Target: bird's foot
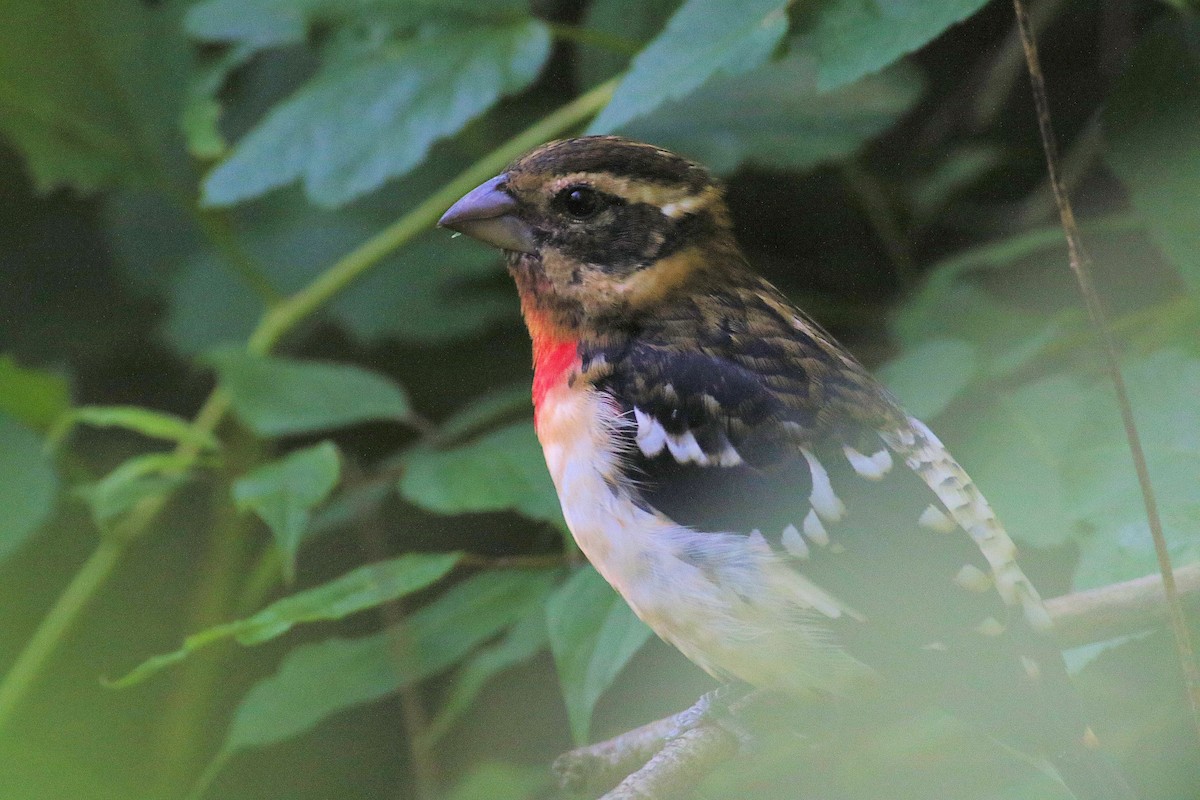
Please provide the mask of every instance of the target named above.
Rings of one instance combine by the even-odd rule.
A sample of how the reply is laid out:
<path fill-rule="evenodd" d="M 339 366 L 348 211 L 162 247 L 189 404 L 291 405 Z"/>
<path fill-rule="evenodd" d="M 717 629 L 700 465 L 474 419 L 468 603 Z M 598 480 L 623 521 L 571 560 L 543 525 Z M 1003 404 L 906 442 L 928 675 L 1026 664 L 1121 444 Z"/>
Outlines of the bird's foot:
<path fill-rule="evenodd" d="M 756 738 L 739 714 L 737 706 L 756 690 L 752 687 L 742 682 L 731 682 L 701 696 L 694 705 L 675 716 L 675 727 L 667 737 L 667 741 L 677 739 L 690 731 L 709 725 L 714 726 L 733 736 L 738 742 L 742 750 L 750 750 Z"/>

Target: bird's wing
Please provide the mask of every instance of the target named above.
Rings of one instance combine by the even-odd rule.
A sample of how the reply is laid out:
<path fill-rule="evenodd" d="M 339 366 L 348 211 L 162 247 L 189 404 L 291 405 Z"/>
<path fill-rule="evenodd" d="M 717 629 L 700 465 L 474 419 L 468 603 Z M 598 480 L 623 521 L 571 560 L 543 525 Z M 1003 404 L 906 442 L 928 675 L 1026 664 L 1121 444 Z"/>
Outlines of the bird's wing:
<path fill-rule="evenodd" d="M 881 388 L 876 388 L 879 412 L 844 411 L 832 393 L 820 409 L 803 403 L 783 365 L 752 355 L 696 350 L 683 351 L 636 340 L 610 359 L 607 373 L 597 384 L 632 422 L 626 429 L 627 474 L 640 503 L 695 531 L 762 537 L 810 581 L 858 612 L 829 622 L 835 638 L 856 658 L 916 691 L 927 691 L 949 707 L 990 729 L 1007 731 L 1014 727 L 1043 725 L 1046 700 L 1061 694 L 1063 703 L 1074 703 L 1041 601 L 1015 561 L 1015 549 L 977 488 L 927 427 L 899 411 Z M 850 378 L 859 394 L 873 388 L 861 374 Z M 1079 721 L 1078 712 L 1067 708 L 1062 713 Z"/>

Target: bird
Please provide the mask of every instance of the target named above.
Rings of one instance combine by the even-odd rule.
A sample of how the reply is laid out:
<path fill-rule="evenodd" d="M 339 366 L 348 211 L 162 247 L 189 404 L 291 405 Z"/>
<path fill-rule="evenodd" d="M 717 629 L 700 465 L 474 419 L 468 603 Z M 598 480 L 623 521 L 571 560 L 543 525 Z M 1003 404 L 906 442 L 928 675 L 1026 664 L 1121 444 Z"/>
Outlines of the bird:
<path fill-rule="evenodd" d="M 1052 619 L 1017 559 L 1016 547 L 979 488 L 930 429 L 912 415 L 835 339 L 751 268 L 737 242 L 721 183 L 702 165 L 654 145 L 614 136 L 586 136 L 553 141 L 526 153 L 448 208 L 438 225 L 503 250 L 532 342 L 534 424 L 566 523 L 583 554 L 653 631 L 717 680 L 805 698 L 846 698 L 888 692 L 932 702 L 1019 752 L 1049 765 L 1078 800 L 1133 800 L 1135 794 L 1090 729 L 1054 641 Z"/>

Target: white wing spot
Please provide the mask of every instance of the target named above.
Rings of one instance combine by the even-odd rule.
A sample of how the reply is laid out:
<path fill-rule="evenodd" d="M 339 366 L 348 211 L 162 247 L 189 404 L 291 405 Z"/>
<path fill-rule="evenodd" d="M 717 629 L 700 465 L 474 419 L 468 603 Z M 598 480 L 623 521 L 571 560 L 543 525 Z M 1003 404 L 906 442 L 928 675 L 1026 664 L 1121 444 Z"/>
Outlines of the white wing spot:
<path fill-rule="evenodd" d="M 882 449 L 869 456 L 864 454 L 849 446 L 844 446 L 843 450 L 850 464 L 857 474 L 864 478 L 874 481 L 880 480 L 889 472 L 893 465 L 891 456 L 887 449 Z"/>
<path fill-rule="evenodd" d="M 1023 612 L 1026 620 L 1033 629 L 1040 632 L 1047 632 L 1053 629 L 1053 621 L 1044 605 L 1036 595 L 1025 593 L 1022 597 Z M 1029 592 L 1034 591 L 1029 585 Z"/>
<path fill-rule="evenodd" d="M 807 544 L 796 527 L 792 524 L 788 524 L 782 531 L 781 541 L 786 551 L 793 556 L 806 560 L 809 556 L 809 549 Z"/>
<path fill-rule="evenodd" d="M 813 543 L 819 546 L 825 546 L 829 544 L 830 539 L 827 531 L 818 516 L 814 509 L 810 509 L 803 521 L 802 525 L 804 533 Z"/>
<path fill-rule="evenodd" d="M 812 481 L 812 488 L 810 499 L 813 508 L 822 519 L 829 522 L 835 522 L 841 519 L 846 511 L 845 505 L 834 492 L 827 473 L 820 461 L 806 448 L 802 448 L 802 452 L 809 465 Z"/>
<path fill-rule="evenodd" d="M 691 431 L 686 431 L 676 436 L 666 434 L 666 446 L 673 457 L 680 463 L 694 462 L 702 465 L 707 464 L 708 460 Z"/>
<path fill-rule="evenodd" d="M 725 442 L 725 446 L 721 452 L 716 458 L 716 463 L 720 466 L 735 466 L 743 462 L 740 455 L 730 442 Z"/>
<path fill-rule="evenodd" d="M 650 415 L 635 407 L 634 412 L 637 425 L 636 440 L 639 448 L 646 457 L 656 457 L 667 444 L 666 434 L 665 430 L 659 422 Z"/>
<path fill-rule="evenodd" d="M 955 531 L 958 527 L 954 521 L 938 508 L 935 504 L 930 504 L 921 514 L 918 521 L 919 525 L 934 532 L 941 533 L 949 533 Z"/>
<path fill-rule="evenodd" d="M 976 628 L 977 632 L 988 637 L 997 637 L 1003 634 L 1006 629 L 1004 625 L 994 617 L 989 616 L 982 621 Z"/>
<path fill-rule="evenodd" d="M 979 593 L 987 591 L 993 586 L 991 577 L 975 566 L 968 563 L 962 567 L 954 578 L 954 582 L 962 588 Z"/>
<path fill-rule="evenodd" d="M 760 529 L 753 529 L 749 535 L 749 545 L 756 550 L 763 553 L 770 552 L 770 546 L 762 534 Z"/>

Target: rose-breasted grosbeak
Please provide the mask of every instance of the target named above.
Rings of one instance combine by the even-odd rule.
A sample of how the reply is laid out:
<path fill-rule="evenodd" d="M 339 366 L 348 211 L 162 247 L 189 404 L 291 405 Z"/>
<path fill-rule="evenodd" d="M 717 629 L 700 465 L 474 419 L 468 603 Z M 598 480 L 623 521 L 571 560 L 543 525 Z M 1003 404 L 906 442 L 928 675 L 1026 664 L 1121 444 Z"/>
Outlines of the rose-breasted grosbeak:
<path fill-rule="evenodd" d="M 1051 622 L 1038 594 L 1017 564 L 1015 547 L 980 491 L 933 433 L 905 411 L 845 350 L 748 266 L 735 241 L 720 186 L 703 167 L 656 147 L 614 137 L 587 137 L 547 143 L 457 201 L 439 224 L 504 249 L 533 343 L 535 426 L 570 530 L 589 560 L 655 632 L 715 677 L 796 694 L 854 695 L 882 685 L 915 697 L 927 697 L 1020 750 L 1048 759 L 1080 800 L 1128 800 L 1132 793 L 1089 732 L 1052 637 Z"/>

